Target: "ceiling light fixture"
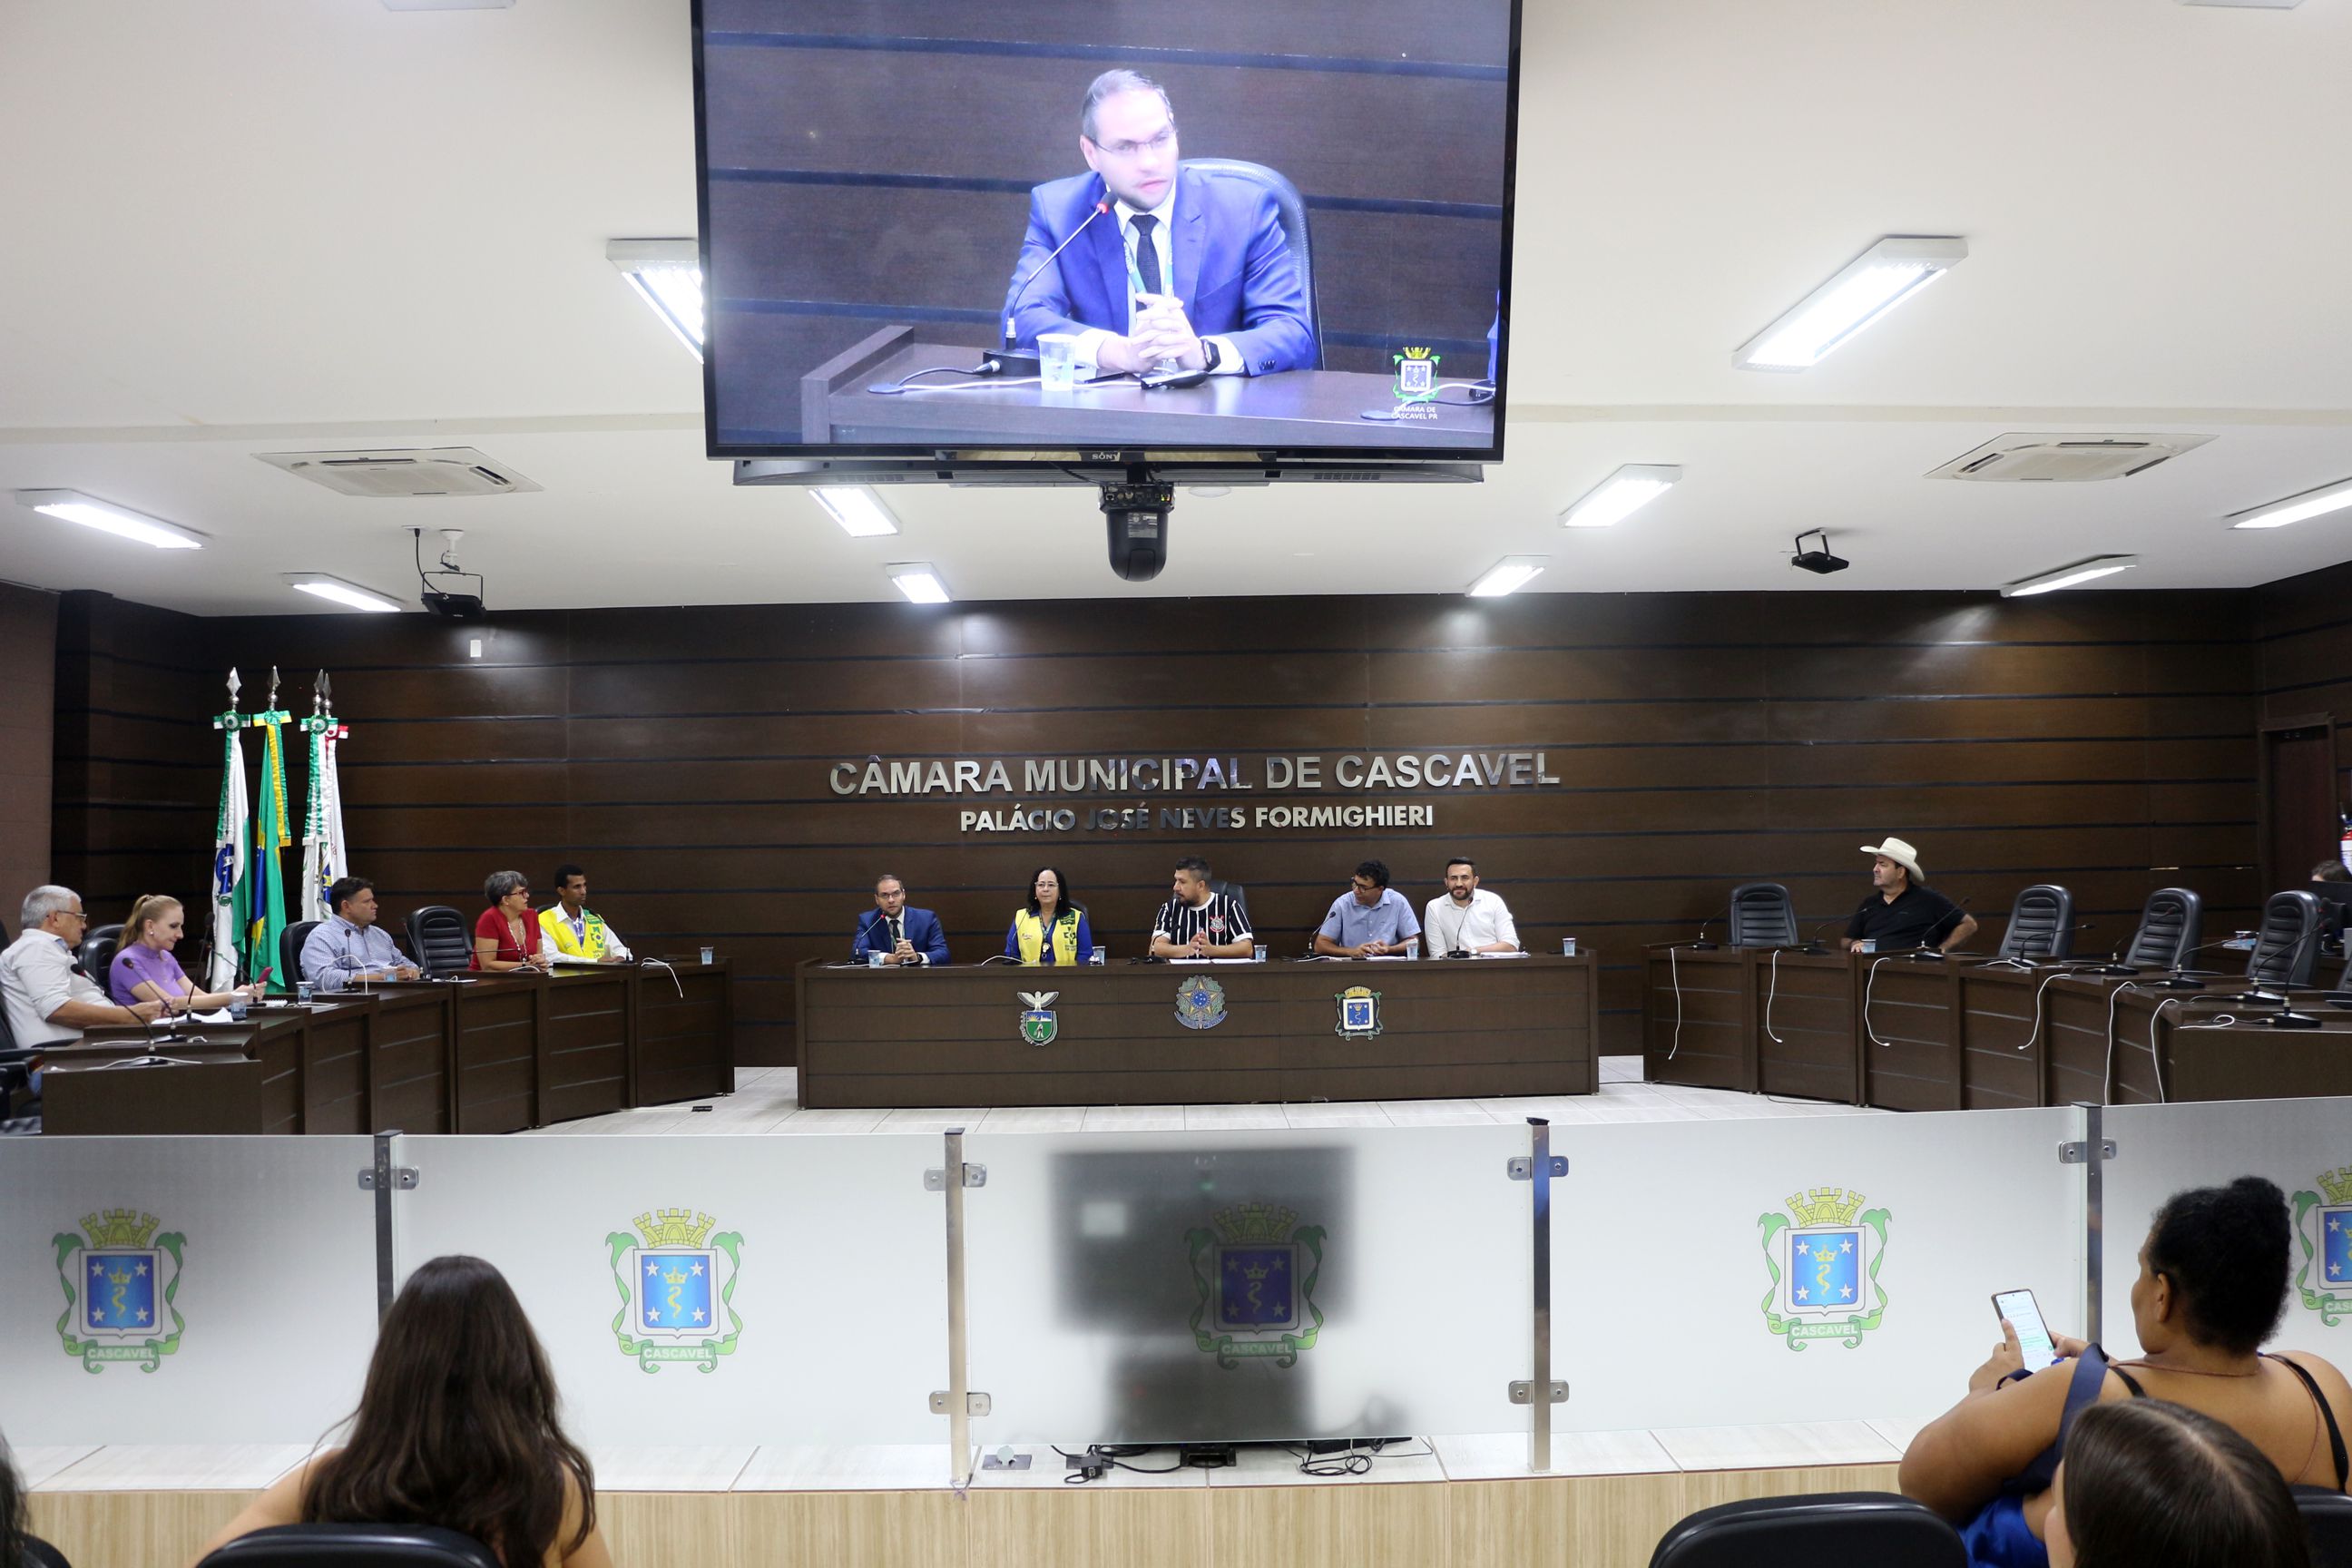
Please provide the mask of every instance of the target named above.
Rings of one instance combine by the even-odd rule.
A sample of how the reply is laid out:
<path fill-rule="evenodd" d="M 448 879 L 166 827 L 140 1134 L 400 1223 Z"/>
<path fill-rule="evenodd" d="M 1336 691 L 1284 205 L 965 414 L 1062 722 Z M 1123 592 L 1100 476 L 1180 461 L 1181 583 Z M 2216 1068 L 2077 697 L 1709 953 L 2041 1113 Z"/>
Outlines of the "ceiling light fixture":
<path fill-rule="evenodd" d="M 1547 568 L 1549 558 L 1540 556 L 1511 556 L 1504 558 L 1475 582 L 1467 591 L 1469 597 L 1496 597 L 1508 595 L 1530 582 Z"/>
<path fill-rule="evenodd" d="M 2269 529 L 2289 525 L 2352 506 L 2352 479 L 2345 479 L 2239 513 L 2231 514 L 2227 521 L 2232 529 Z"/>
<path fill-rule="evenodd" d="M 405 608 L 403 605 L 373 591 L 328 574 L 313 573 L 286 574 L 284 580 L 292 588 L 352 609 L 373 613 L 400 613 Z"/>
<path fill-rule="evenodd" d="M 172 523 L 69 489 L 44 489 L 15 491 L 18 503 L 43 513 L 163 550 L 202 549 L 205 537 Z"/>
<path fill-rule="evenodd" d="M 888 564 L 885 569 L 894 584 L 907 599 L 915 604 L 944 604 L 951 601 L 952 596 L 934 567 L 928 563 L 899 563 Z"/>
<path fill-rule="evenodd" d="M 631 286 L 699 362 L 703 356 L 705 310 L 702 273 L 697 241 L 691 238 L 674 239 L 615 239 L 607 243 L 607 258 L 623 273 Z"/>
<path fill-rule="evenodd" d="M 1738 350 L 1734 363 L 1741 368 L 1773 371 L 1798 371 L 1811 367 L 1873 322 L 1946 273 L 1969 255 L 1965 240 L 1955 237 L 1887 237 L 1881 239 Z"/>
<path fill-rule="evenodd" d="M 864 487 L 814 487 L 811 492 L 817 503 L 852 537 L 875 537 L 898 534 L 900 531 L 898 520 L 870 489 Z"/>
<path fill-rule="evenodd" d="M 1625 465 L 1559 514 L 1563 527 L 1611 527 L 1664 493 L 1682 478 L 1682 468 L 1671 465 Z"/>
<path fill-rule="evenodd" d="M 2102 555 L 2004 585 L 2000 592 L 2003 597 L 2031 596 L 2070 587 L 2133 569 L 2140 563 L 2137 555 Z"/>

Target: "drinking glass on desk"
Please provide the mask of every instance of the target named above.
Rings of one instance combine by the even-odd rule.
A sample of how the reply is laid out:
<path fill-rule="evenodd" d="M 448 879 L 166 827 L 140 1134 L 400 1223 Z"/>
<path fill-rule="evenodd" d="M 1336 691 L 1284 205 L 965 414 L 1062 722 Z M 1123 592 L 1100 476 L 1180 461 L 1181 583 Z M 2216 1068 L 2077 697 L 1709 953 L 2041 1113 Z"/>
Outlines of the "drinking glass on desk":
<path fill-rule="evenodd" d="M 704 965 L 708 966 L 714 963 L 715 949 L 708 944 L 699 948 L 699 962 Z"/>
<path fill-rule="evenodd" d="M 1049 391 L 1068 391 L 1075 387 L 1076 377 L 1078 333 L 1041 333 L 1036 340 L 1039 351 L 1041 388 Z"/>

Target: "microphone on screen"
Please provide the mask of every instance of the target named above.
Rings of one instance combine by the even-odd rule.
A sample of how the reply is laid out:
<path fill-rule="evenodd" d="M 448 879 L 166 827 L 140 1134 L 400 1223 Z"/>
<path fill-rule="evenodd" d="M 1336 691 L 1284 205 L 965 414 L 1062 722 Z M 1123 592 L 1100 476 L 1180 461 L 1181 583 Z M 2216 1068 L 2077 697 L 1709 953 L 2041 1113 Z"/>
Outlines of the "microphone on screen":
<path fill-rule="evenodd" d="M 1945 951 L 1923 942 L 1907 955 L 1913 962 L 1943 962 L 1948 957 Z M 1965 914 L 1972 901 L 1972 896 L 1958 901 L 1954 908 Z"/>
<path fill-rule="evenodd" d="M 1006 305 L 1003 321 L 1003 353 L 991 353 L 983 362 L 983 368 L 1001 374 L 1014 366 L 1007 362 L 1012 359 L 1016 341 L 1015 318 L 1019 307 L 1030 289 L 1043 273 L 1092 223 L 1111 210 L 1108 198 L 1097 201 L 1092 212 L 1043 260 L 1022 281 Z M 1035 355 L 1023 356 L 1027 369 L 1035 370 Z"/>
<path fill-rule="evenodd" d="M 868 911 L 862 921 L 854 939 L 853 952 L 861 952 L 876 922 L 882 918 L 879 910 Z"/>
<path fill-rule="evenodd" d="M 1797 951 L 1805 955 L 1824 955 L 1830 951 L 1822 944 L 1822 934 L 1832 926 L 1842 923 L 1848 917 L 1834 917 L 1817 925 L 1813 932 Z"/>

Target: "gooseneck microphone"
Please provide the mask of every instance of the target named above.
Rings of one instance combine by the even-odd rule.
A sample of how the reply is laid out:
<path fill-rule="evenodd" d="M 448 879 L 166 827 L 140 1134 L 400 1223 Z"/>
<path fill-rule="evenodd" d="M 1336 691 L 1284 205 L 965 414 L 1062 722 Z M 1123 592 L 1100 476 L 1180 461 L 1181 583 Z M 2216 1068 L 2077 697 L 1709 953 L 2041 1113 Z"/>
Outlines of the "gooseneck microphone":
<path fill-rule="evenodd" d="M 1047 268 L 1095 221 L 1110 211 L 1111 203 L 1107 198 L 1097 201 L 1092 212 L 1024 279 L 1006 305 L 1003 324 L 1003 354 L 990 356 L 998 362 L 998 374 L 1015 367 L 1013 353 L 1016 342 L 1015 315 L 1029 289 Z M 1027 370 L 1035 370 L 1034 354 L 1020 357 Z"/>

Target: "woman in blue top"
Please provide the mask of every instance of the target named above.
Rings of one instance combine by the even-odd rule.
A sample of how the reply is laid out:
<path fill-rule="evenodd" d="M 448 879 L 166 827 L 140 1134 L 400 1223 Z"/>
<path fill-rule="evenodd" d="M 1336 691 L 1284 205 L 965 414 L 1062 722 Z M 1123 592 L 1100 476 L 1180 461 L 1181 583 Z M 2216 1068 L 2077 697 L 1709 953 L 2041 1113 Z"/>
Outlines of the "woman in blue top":
<path fill-rule="evenodd" d="M 2288 1294 L 2294 1227 L 2283 1192 L 2263 1177 L 2246 1176 L 2226 1185 L 2176 1193 L 2158 1212 L 2139 1253 L 2129 1300 L 2140 1356 L 2111 1362 L 2095 1346 L 2053 1335 L 2061 1361 L 2041 1369 L 2025 1367 L 2015 1331 L 2004 1321 L 2002 1342 L 1970 1378 L 1968 1397 L 1919 1432 L 1901 1461 L 1901 1489 L 1962 1527 L 1971 1563 L 1980 1568 L 2043 1568 L 2056 1471 L 2075 1416 L 2095 1404 L 2150 1397 L 2186 1406 L 2236 1431 L 2269 1459 L 2288 1483 L 2344 1491 L 2352 1471 L 2344 1432 L 2352 1423 L 2352 1386 L 2334 1365 L 2310 1352 L 2272 1353 L 2260 1349 L 2277 1330 Z"/>
<path fill-rule="evenodd" d="M 1025 965 L 1081 965 L 1091 961 L 1093 944 L 1086 910 L 1069 899 L 1066 884 L 1056 868 L 1046 867 L 1035 872 L 1026 907 L 1014 914 L 1004 952 Z"/>

